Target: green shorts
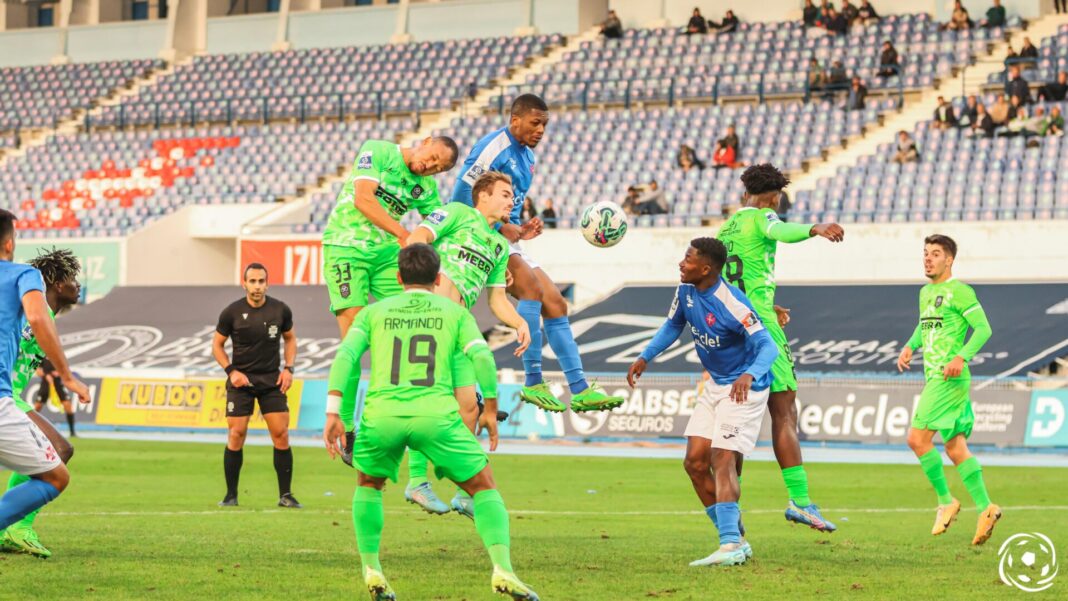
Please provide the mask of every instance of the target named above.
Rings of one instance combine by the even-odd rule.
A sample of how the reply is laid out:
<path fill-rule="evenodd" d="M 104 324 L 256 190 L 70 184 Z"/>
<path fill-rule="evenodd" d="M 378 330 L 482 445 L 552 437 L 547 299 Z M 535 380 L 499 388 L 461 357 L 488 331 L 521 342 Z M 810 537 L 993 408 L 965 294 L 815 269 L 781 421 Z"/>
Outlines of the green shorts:
<path fill-rule="evenodd" d="M 771 367 L 772 382 L 770 389 L 771 393 L 786 391 L 796 391 L 798 388 L 794 363 L 794 358 L 784 331 L 778 324 L 776 315 L 773 310 L 769 313 L 765 311 L 756 311 L 779 352 Z"/>
<path fill-rule="evenodd" d="M 947 381 L 939 380 L 928 380 L 923 390 L 911 424 L 913 428 L 938 431 L 945 442 L 957 435 L 963 435 L 966 439 L 970 436 L 974 423 L 974 414 L 969 397 L 970 379 L 955 379 Z"/>
<path fill-rule="evenodd" d="M 330 245 L 323 245 L 323 277 L 327 285 L 330 301 L 330 310 L 335 313 L 343 309 L 367 306 L 370 294 L 379 300 L 399 294 L 404 290 L 397 280 L 399 244 L 382 244 L 369 249 Z"/>
<path fill-rule="evenodd" d="M 397 480 L 399 467 L 407 448 L 423 453 L 434 466 L 437 478 L 447 478 L 457 483 L 467 481 L 479 473 L 488 463 L 488 458 L 474 435 L 463 423 L 457 411 L 434 416 L 379 416 L 369 419 L 365 416 L 361 419 L 354 445 L 353 461 L 358 469 L 369 476 Z"/>
<path fill-rule="evenodd" d="M 470 359 L 463 352 L 456 352 L 453 357 L 452 364 L 452 372 L 453 388 L 459 388 L 476 384 L 476 377 L 474 367 Z"/>

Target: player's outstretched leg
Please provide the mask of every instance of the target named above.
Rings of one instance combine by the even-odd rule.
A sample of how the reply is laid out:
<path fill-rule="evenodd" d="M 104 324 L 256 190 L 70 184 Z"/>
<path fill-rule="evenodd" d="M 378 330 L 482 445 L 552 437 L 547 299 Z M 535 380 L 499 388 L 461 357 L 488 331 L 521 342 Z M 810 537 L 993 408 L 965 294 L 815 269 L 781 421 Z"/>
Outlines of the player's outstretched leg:
<path fill-rule="evenodd" d="M 427 477 L 428 461 L 425 455 L 415 450 L 409 450 L 409 480 L 404 493 L 406 501 L 417 505 L 430 514 L 440 515 L 449 513 L 452 509 L 436 495 Z"/>
<path fill-rule="evenodd" d="M 0 543 L 4 551 L 12 551 L 25 553 L 43 558 L 49 558 L 52 554 L 40 541 L 37 534 L 32 526 L 40 509 L 30 512 L 20 520 L 3 531 Z M 20 474 L 12 473 L 8 483 L 8 490 L 31 480 L 30 477 Z"/>
<path fill-rule="evenodd" d="M 956 519 L 960 509 L 960 503 L 952 497 L 946 480 L 941 456 L 932 443 L 934 431 L 915 428 L 911 428 L 908 437 L 908 443 L 919 459 L 922 468 L 937 495 L 938 505 L 935 522 L 932 528 L 932 535 L 942 535 Z"/>
<path fill-rule="evenodd" d="M 383 574 L 379 556 L 381 536 L 384 525 L 384 513 L 381 488 L 375 488 L 384 484 L 384 479 L 372 479 L 360 473 L 361 484 L 356 488 L 353 500 L 353 518 L 365 585 L 373 601 L 394 601 L 397 597 Z"/>
<path fill-rule="evenodd" d="M 983 545 L 991 536 L 994 528 L 1002 513 L 999 506 L 991 502 L 982 475 L 982 469 L 978 461 L 970 452 L 967 446 L 966 437 L 970 432 L 974 418 L 971 413 L 969 405 L 965 414 L 966 428 L 961 431 L 942 432 L 947 454 L 954 463 L 965 486 L 976 505 L 979 515 L 976 531 L 972 545 Z"/>
<path fill-rule="evenodd" d="M 688 448 L 686 466 L 697 491 L 703 502 L 713 501 L 706 510 L 719 532 L 719 549 L 707 557 L 693 561 L 689 565 L 694 567 L 707 566 L 727 566 L 744 564 L 752 554 L 751 548 L 748 554 L 742 543 L 740 524 L 740 510 L 738 502 L 740 491 L 738 483 L 736 467 L 736 452 L 724 449 L 711 449 L 712 475 L 708 479 L 714 479 L 715 497 L 710 499 L 698 489 L 699 483 L 695 476 L 699 469 L 702 476 L 707 472 L 708 463 L 699 461 L 695 463 L 691 459 L 691 448 Z M 690 437 L 688 446 L 696 441 L 701 446 L 711 444 L 711 440 L 698 437 Z"/>

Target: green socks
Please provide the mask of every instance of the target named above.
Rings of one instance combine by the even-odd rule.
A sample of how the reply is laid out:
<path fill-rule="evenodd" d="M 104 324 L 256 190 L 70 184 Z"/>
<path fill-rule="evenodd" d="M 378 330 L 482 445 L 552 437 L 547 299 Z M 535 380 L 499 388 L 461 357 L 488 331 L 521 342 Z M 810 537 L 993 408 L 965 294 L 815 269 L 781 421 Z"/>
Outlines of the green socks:
<path fill-rule="evenodd" d="M 937 450 L 933 448 L 919 458 L 922 468 L 938 496 L 938 501 L 940 505 L 947 505 L 952 502 L 952 498 L 944 472 L 941 456 Z"/>
<path fill-rule="evenodd" d="M 809 495 L 807 474 L 803 465 L 799 465 L 794 467 L 786 468 L 781 470 L 783 479 L 788 491 L 789 498 L 797 505 L 801 507 L 805 507 L 812 504 Z"/>
<path fill-rule="evenodd" d="M 428 461 L 426 455 L 414 450 L 409 450 L 409 486 L 414 487 L 427 482 L 427 477 Z"/>
<path fill-rule="evenodd" d="M 382 501 L 382 491 L 364 486 L 357 486 L 353 500 L 353 517 L 358 547 L 362 564 L 380 571 L 379 551 L 382 531 L 384 524 L 384 511 Z"/>
<path fill-rule="evenodd" d="M 11 526 L 26 528 L 32 527 L 35 519 L 39 512 L 39 509 L 31 512 Z M 8 490 L 31 480 L 29 476 L 18 474 L 13 472 L 9 479 L 8 486 Z"/>
<path fill-rule="evenodd" d="M 496 489 L 480 491 L 473 496 L 474 508 L 474 520 L 477 532 L 479 533 L 494 565 L 508 572 L 514 572 L 510 559 L 510 544 L 509 517 L 502 498 Z"/>
<path fill-rule="evenodd" d="M 958 465 L 957 469 L 965 486 L 975 503 L 980 512 L 984 511 L 991 503 L 982 475 L 982 470 L 976 458 L 973 456 Z"/>

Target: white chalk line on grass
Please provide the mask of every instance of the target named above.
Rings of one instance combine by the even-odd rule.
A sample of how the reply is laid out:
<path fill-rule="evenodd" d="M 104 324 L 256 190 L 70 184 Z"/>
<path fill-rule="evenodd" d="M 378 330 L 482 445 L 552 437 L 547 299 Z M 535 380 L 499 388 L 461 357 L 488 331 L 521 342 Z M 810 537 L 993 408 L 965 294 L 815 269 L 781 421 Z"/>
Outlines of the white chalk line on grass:
<path fill-rule="evenodd" d="M 246 516 L 264 514 L 291 514 L 344 515 L 350 514 L 351 510 L 268 509 L 264 510 L 219 509 L 215 510 L 179 511 L 115 511 L 111 512 L 47 511 L 48 517 L 143 517 L 180 516 Z M 704 515 L 704 511 L 570 511 L 509 509 L 509 513 L 515 515 L 524 515 L 605 517 L 677 516 Z M 883 514 L 906 513 L 928 513 L 937 510 L 931 507 L 913 508 L 822 508 L 824 514 Z M 1068 505 L 1028 505 L 1026 506 L 1003 506 L 1002 511 L 1068 511 Z M 743 504 L 743 514 L 781 514 L 783 509 L 745 509 Z M 398 515 L 423 515 L 413 510 L 388 510 L 384 513 Z M 975 508 L 967 508 L 962 511 L 971 511 Z"/>

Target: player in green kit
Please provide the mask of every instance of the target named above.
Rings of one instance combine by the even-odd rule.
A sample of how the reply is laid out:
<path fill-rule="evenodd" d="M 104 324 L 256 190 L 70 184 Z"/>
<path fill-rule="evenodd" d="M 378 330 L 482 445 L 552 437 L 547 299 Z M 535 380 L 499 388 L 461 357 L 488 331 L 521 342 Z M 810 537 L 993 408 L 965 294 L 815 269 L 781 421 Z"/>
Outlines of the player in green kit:
<path fill-rule="evenodd" d="M 491 171 L 480 176 L 472 188 L 474 207 L 458 202 L 449 203 L 431 213 L 409 237 L 409 243 L 428 243 L 436 249 L 442 262 L 440 282 L 434 292 L 449 298 L 470 310 L 475 304 L 483 289 L 488 287 L 488 304 L 497 318 L 517 331 L 519 344 L 515 356 L 522 356 L 530 341 L 529 326 L 508 300 L 505 289 L 507 284 L 508 242 L 493 226 L 507 221 L 514 204 L 511 180 L 507 174 Z M 454 359 L 453 383 L 462 419 L 469 429 L 475 432 L 478 410 L 473 367 L 464 355 L 458 354 Z M 473 517 L 472 499 L 461 488 L 451 502 L 452 509 L 469 518 Z"/>
<path fill-rule="evenodd" d="M 425 217 L 441 206 L 434 175 L 450 170 L 457 160 L 458 148 L 450 137 L 425 138 L 418 147 L 402 148 L 394 142 L 371 140 L 363 144 L 323 232 L 323 276 L 327 285 L 332 311 L 336 316 L 342 340 L 359 311 L 369 303 L 369 294 L 380 300 L 399 294 L 402 289 L 397 282 L 397 255 L 410 233 L 398 221 L 412 209 Z M 432 513 L 448 513 L 451 509 L 435 495 L 426 476 L 427 465 L 424 457 L 413 453 L 409 465 L 410 480 L 404 496 Z"/>
<path fill-rule="evenodd" d="M 19 344 L 19 354 L 12 373 L 13 398 L 17 407 L 26 413 L 48 438 L 64 463 L 68 463 L 73 454 L 73 447 L 55 428 L 50 421 L 39 414 L 22 397 L 22 393 L 45 356 L 29 326 L 25 326 L 21 333 Z M 33 259 L 28 263 L 40 271 L 46 287 L 46 300 L 52 317 L 76 304 L 80 295 L 80 286 L 77 280 L 80 269 L 78 260 L 71 251 L 64 249 L 54 249 Z M 38 511 L 33 511 L 1 532 L 0 541 L 3 550 L 17 551 L 43 558 L 51 557 L 52 553 L 40 541 L 33 527 Z M 29 476 L 12 473 L 8 483 L 8 490 L 30 480 Z"/>
<path fill-rule="evenodd" d="M 785 514 L 787 520 L 827 532 L 836 531 L 835 525 L 822 517 L 817 506 L 809 498 L 807 474 L 804 467 L 797 432 L 797 417 L 796 406 L 797 384 L 792 355 L 783 327 L 789 320 L 788 311 L 775 306 L 775 260 L 778 242 L 798 243 L 819 235 L 835 243 L 843 240 L 845 231 L 837 224 L 794 224 L 783 222 L 777 215 L 780 196 L 790 180 L 771 164 L 758 164 L 745 169 L 741 177 L 746 189 L 742 207 L 720 229 L 718 237 L 727 246 L 728 258 L 722 274 L 728 282 L 740 288 L 750 300 L 780 352 L 771 369 L 773 379 L 768 405 L 772 421 L 772 439 L 774 451 L 790 498 Z"/>
<path fill-rule="evenodd" d="M 496 365 L 473 316 L 460 305 L 431 291 L 440 283 L 438 252 L 426 244 L 411 244 L 399 252 L 399 281 L 404 285 L 404 293 L 378 302 L 359 314 L 339 350 L 330 371 L 324 440 L 331 457 L 343 452 L 346 421 L 352 421 L 355 408 L 352 391 L 359 383 L 361 357 L 371 350 L 371 377 L 352 458 L 358 471 L 358 484 L 353 501 L 353 517 L 365 585 L 375 601 L 394 600 L 396 596 L 383 573 L 378 556 L 384 519 L 381 491 L 387 478 L 395 481 L 405 448 L 421 451 L 433 462 L 437 475 L 452 479 L 473 497 L 475 526 L 493 562 L 491 585 L 494 591 L 518 599 L 537 601 L 538 595 L 515 576 L 510 559 L 509 517 L 481 444 L 461 420 L 453 393 L 453 357 L 462 352 L 471 362 L 485 398 L 487 416 L 494 416 L 497 408 Z M 491 451 L 497 447 L 497 420 L 482 419 L 489 434 Z"/>
<path fill-rule="evenodd" d="M 914 414 L 907 442 L 915 453 L 938 496 L 939 504 L 932 535 L 941 535 L 955 520 L 962 505 L 950 495 L 941 457 L 933 443 L 934 434 L 940 434 L 947 454 L 955 465 L 967 490 L 975 502 L 980 513 L 972 545 L 981 545 L 987 541 L 1002 513 L 998 505 L 991 503 L 978 461 L 969 451 L 966 440 L 970 436 L 974 422 L 974 414 L 969 397 L 970 371 L 967 365 L 991 336 L 992 331 L 984 311 L 971 287 L 953 278 L 952 269 L 957 251 L 956 242 L 944 235 L 932 235 L 925 238 L 924 259 L 925 276 L 931 281 L 921 289 L 919 303 L 920 321 L 898 359 L 898 371 L 908 369 L 914 351 L 923 347 L 925 385 Z M 972 337 L 965 342 L 969 327 L 973 330 Z"/>

